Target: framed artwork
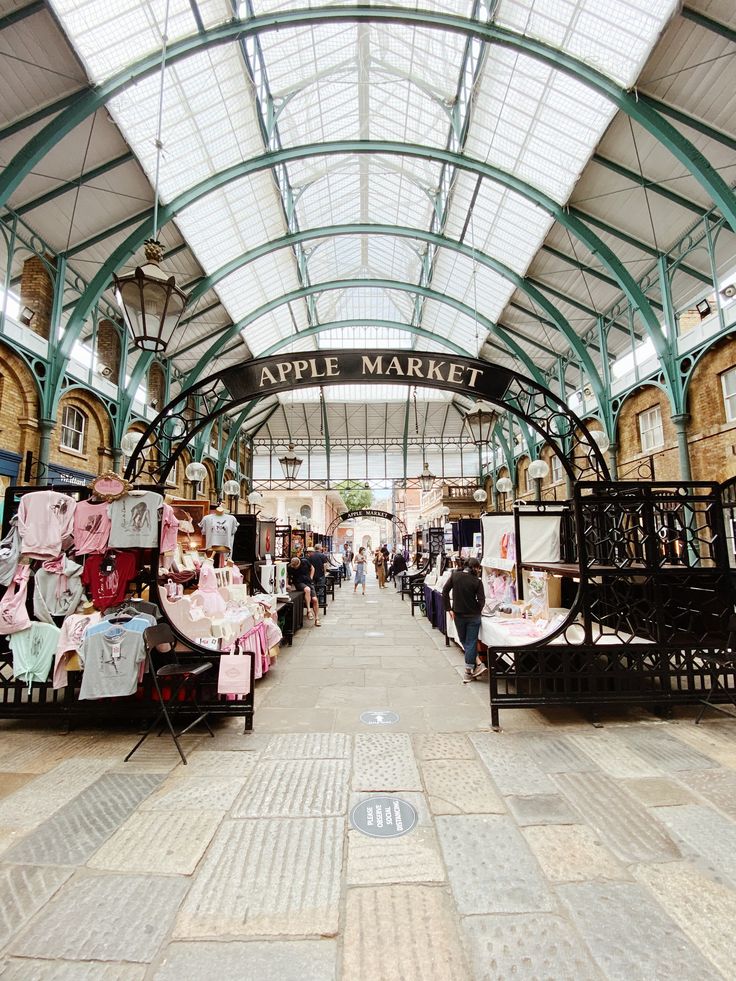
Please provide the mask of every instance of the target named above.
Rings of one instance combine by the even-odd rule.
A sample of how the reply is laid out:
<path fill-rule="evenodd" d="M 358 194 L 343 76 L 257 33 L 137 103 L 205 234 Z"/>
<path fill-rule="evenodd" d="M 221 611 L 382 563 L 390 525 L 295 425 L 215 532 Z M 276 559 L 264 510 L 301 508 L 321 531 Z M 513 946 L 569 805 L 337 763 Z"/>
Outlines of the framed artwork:
<path fill-rule="evenodd" d="M 274 556 L 275 546 L 276 521 L 258 521 L 258 527 L 257 550 L 259 557 L 263 559 L 267 555 Z"/>
<path fill-rule="evenodd" d="M 199 526 L 205 515 L 209 513 L 211 509 L 210 502 L 203 500 L 172 499 L 168 502 L 174 510 L 174 514 L 179 523 L 178 541 L 186 549 L 200 549 L 204 543 L 204 537 Z"/>

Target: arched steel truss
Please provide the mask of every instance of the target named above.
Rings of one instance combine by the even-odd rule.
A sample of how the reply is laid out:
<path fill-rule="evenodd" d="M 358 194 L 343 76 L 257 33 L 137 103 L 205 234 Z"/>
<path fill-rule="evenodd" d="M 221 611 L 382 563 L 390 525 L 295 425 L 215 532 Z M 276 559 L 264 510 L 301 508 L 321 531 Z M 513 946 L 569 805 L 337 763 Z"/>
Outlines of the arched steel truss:
<path fill-rule="evenodd" d="M 364 354 L 342 349 L 253 359 L 219 371 L 183 390 L 168 403 L 146 429 L 126 467 L 127 479 L 163 484 L 189 442 L 218 417 L 244 404 L 251 406 L 261 398 L 307 387 L 355 383 L 370 384 L 403 381 L 410 385 L 473 395 L 507 410 L 537 432 L 552 448 L 571 480 L 608 478 L 608 467 L 598 445 L 581 419 L 549 389 L 507 367 L 473 358 L 401 351 Z"/>
<path fill-rule="evenodd" d="M 362 517 L 375 517 L 380 519 L 389 520 L 396 524 L 403 535 L 409 534 L 407 528 L 403 520 L 397 515 L 393 513 L 374 509 L 357 509 L 355 510 L 350 510 L 339 515 L 331 522 L 326 532 L 327 536 L 332 536 L 339 525 L 353 518 Z"/>

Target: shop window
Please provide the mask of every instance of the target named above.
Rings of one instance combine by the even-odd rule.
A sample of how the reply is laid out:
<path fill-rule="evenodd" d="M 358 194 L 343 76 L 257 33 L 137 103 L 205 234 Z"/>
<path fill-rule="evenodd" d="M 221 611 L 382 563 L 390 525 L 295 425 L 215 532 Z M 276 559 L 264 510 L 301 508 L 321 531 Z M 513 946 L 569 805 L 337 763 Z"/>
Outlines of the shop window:
<path fill-rule="evenodd" d="M 661 408 L 657 405 L 639 414 L 638 419 L 642 453 L 662 447 L 664 444 L 664 437 L 661 413 Z"/>
<path fill-rule="evenodd" d="M 71 450 L 80 453 L 84 453 L 84 446 L 86 426 L 86 417 L 84 413 L 73 406 L 68 405 L 63 408 L 60 444 L 62 448 Z"/>
<path fill-rule="evenodd" d="M 555 455 L 553 455 L 550 460 L 551 468 L 551 483 L 557 483 L 563 481 L 563 472 L 562 463 L 559 457 Z"/>
<path fill-rule="evenodd" d="M 524 470 L 524 488 L 525 492 L 531 492 L 534 490 L 532 478 L 530 477 L 528 468 Z"/>
<path fill-rule="evenodd" d="M 725 412 L 725 417 L 727 422 L 736 421 L 736 366 L 726 371 L 721 374 L 721 380 Z"/>

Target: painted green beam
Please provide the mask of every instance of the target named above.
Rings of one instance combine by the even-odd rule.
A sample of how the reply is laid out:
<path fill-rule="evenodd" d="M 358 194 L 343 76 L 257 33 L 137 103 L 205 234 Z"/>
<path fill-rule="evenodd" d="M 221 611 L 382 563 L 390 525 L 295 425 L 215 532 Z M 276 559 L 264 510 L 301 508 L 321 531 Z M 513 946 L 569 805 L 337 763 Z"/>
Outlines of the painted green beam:
<path fill-rule="evenodd" d="M 77 179 L 66 182 L 38 197 L 14 209 L 15 214 L 22 216 L 35 209 L 99 177 L 136 158 L 131 150 L 121 155 L 84 173 Z M 134 220 L 139 220 L 137 215 Z"/>
<path fill-rule="evenodd" d="M 616 280 L 593 267 L 588 265 L 564 252 L 546 244 L 542 244 L 540 251 L 550 255 L 558 259 L 568 265 L 588 274 L 614 288 L 618 289 L 619 286 Z"/>
<path fill-rule="evenodd" d="M 456 252 L 475 262 L 488 268 L 510 282 L 548 313 L 557 329 L 563 333 L 578 357 L 582 356 L 582 346 L 578 343 L 575 331 L 554 305 L 546 299 L 538 284 L 526 279 L 498 260 L 463 243 L 434 232 L 416 228 L 366 223 L 349 224 L 319 227 L 303 230 L 263 244 L 236 257 L 202 280 L 190 295 L 190 303 L 194 303 L 226 277 L 249 263 L 275 251 L 308 241 L 344 236 L 374 235 L 407 238 L 426 242 L 434 246 Z"/>
<path fill-rule="evenodd" d="M 34 1 L 22 7 L 13 10 L 0 18 L 0 31 L 29 17 L 45 9 L 47 4 L 41 0 L 32 0 Z"/>
<path fill-rule="evenodd" d="M 683 196 L 654 181 L 648 179 L 600 154 L 595 153 L 592 158 L 595 163 L 635 184 L 656 194 L 668 200 L 682 208 L 690 211 L 703 218 L 708 212 L 708 209 L 702 207 Z"/>
<path fill-rule="evenodd" d="M 736 138 L 710 125 L 704 121 L 687 113 L 683 110 L 640 91 L 639 98 L 657 112 L 669 117 L 720 144 L 725 146 L 731 150 L 736 151 Z"/>
<path fill-rule="evenodd" d="M 209 48 L 271 31 L 310 25 L 350 23 L 358 22 L 399 24 L 449 31 L 511 49 L 541 62 L 571 77 L 606 98 L 620 110 L 641 125 L 693 174 L 736 232 L 736 196 L 726 182 L 697 148 L 637 93 L 624 90 L 610 78 L 584 62 L 553 46 L 491 23 L 484 24 L 452 14 L 392 7 L 345 6 L 279 11 L 241 21 L 232 21 L 171 43 L 167 50 L 167 63 L 171 65 Z M 33 136 L 5 168 L 0 179 L 0 207 L 4 205 L 25 177 L 54 146 L 83 120 L 121 92 L 157 71 L 160 66 L 160 52 L 154 51 L 134 64 L 128 66 L 103 83 L 81 94 L 50 124 Z"/>
<path fill-rule="evenodd" d="M 732 43 L 736 44 L 736 30 L 721 22 L 713 19 L 694 9 L 684 5 L 681 10 L 681 16 L 713 33 L 720 35 Z"/>
<path fill-rule="evenodd" d="M 196 366 L 188 373 L 184 383 L 185 388 L 190 386 L 205 372 L 209 370 L 212 360 L 217 357 L 226 344 L 262 316 L 304 296 L 355 288 L 360 289 L 373 288 L 417 294 L 447 305 L 476 321 L 486 329 L 487 333 L 496 335 L 526 364 L 533 368 L 535 380 L 539 381 L 536 368 L 521 347 L 511 338 L 506 336 L 502 328 L 461 301 L 431 289 L 406 282 L 381 279 L 344 279 L 314 284 L 285 294 L 258 307 L 227 330 L 200 358 Z M 599 376 L 595 367 L 586 352 L 585 359 L 585 371 L 594 387 Z M 302 336 L 305 330 L 289 338 L 290 343 L 295 336 Z M 602 390 L 597 394 L 600 399 L 604 398 Z M 588 363 L 592 368 L 592 372 L 588 372 Z"/>
<path fill-rule="evenodd" d="M 67 258 L 71 258 L 117 234 L 129 228 L 136 223 L 145 222 L 148 229 L 148 235 L 152 232 L 151 222 L 153 215 L 153 209 L 147 209 L 134 215 L 122 220 L 116 224 L 77 244 L 68 249 L 65 254 Z"/>
<path fill-rule="evenodd" d="M 0 142 L 42 121 L 50 116 L 55 115 L 70 107 L 74 106 L 78 101 L 89 89 L 78 89 L 59 99 L 26 115 L 19 118 L 13 122 L 8 124 L 0 129 Z"/>

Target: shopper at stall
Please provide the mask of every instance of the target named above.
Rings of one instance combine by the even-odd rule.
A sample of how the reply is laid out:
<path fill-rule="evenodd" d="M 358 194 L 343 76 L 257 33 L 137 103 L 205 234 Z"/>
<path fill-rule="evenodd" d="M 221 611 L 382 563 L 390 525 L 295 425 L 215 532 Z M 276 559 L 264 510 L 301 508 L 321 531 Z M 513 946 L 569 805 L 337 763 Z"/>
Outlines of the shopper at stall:
<path fill-rule="evenodd" d="M 398 551 L 394 555 L 389 571 L 388 580 L 394 579 L 397 575 L 406 571 L 407 567 L 407 562 L 402 552 Z"/>
<path fill-rule="evenodd" d="M 365 548 L 361 547 L 355 559 L 355 575 L 354 594 L 360 584 L 362 587 L 362 594 L 365 595 L 366 572 L 367 558 Z"/>
<path fill-rule="evenodd" d="M 481 574 L 481 566 L 478 558 L 469 558 L 463 569 L 453 571 L 445 584 L 442 592 L 445 609 L 455 623 L 459 640 L 463 647 L 466 667 L 465 680 L 471 680 L 481 675 L 488 669 L 477 656 L 477 644 L 481 623 L 481 615 L 485 602 L 485 594 Z"/>
<path fill-rule="evenodd" d="M 313 583 L 314 567 L 304 558 L 295 557 L 290 560 L 289 575 L 290 581 L 298 592 L 303 593 L 308 619 L 314 618 L 315 626 L 320 626 L 319 615 L 319 608 L 316 590 Z"/>

